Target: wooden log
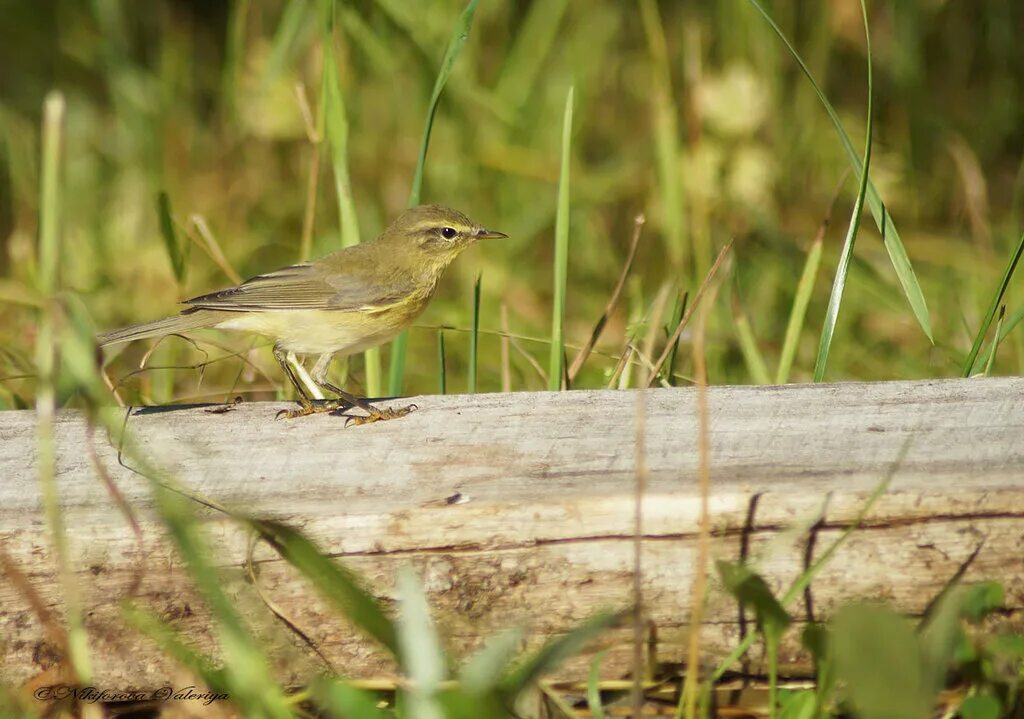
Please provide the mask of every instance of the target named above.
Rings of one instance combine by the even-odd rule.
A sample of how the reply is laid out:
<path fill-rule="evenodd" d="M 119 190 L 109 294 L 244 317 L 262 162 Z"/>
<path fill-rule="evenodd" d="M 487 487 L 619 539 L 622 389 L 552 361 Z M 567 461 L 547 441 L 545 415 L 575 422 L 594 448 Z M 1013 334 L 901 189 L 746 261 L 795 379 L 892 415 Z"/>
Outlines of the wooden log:
<path fill-rule="evenodd" d="M 192 489 L 245 513 L 277 518 L 298 525 L 328 553 L 362 574 L 377 595 L 389 601 L 397 567 L 411 562 L 422 576 L 439 626 L 455 652 L 464 652 L 492 633 L 519 621 L 527 625 L 533 645 L 574 625 L 601 607 L 626 608 L 632 603 L 637 392 L 576 392 L 416 397 L 419 410 L 399 421 L 350 428 L 336 415 L 273 421 L 280 404 L 242 404 L 220 414 L 203 407 L 135 409 L 127 418 L 127 430 L 148 457 Z M 1001 580 L 1007 589 L 1007 622 L 1021 626 L 1024 609 L 1024 378 L 769 387 L 714 387 L 709 390 L 711 557 L 753 560 L 779 592 L 855 518 L 872 490 L 891 471 L 892 486 L 792 611 L 802 620 L 827 617 L 838 604 L 853 599 L 881 599 L 917 615 L 950 578 Z M 123 690 L 162 687 L 175 672 L 173 663 L 122 623 L 118 602 L 129 595 L 168 620 L 203 650 L 217 655 L 216 631 L 152 509 L 150 480 L 120 466 L 101 432 L 91 438 L 80 414 L 66 411 L 57 418 L 58 479 L 71 556 L 95 661 L 97 686 Z M 658 629 L 658 660 L 682 662 L 688 631 L 699 513 L 696 389 L 646 390 L 642 403 L 647 481 L 642 506 L 642 586 L 644 611 Z M 40 503 L 35 463 L 35 418 L 32 412 L 0 412 L 0 544 L 51 609 L 60 611 L 61 599 Z M 265 547 L 256 551 L 259 589 L 307 633 L 335 669 L 351 677 L 387 676 L 395 670 L 387 658 L 326 608 L 305 580 Z M 197 506 L 227 590 L 270 653 L 280 680 L 295 686 L 323 667 L 323 662 L 271 615 L 242 570 L 248 538 L 231 519 Z M 0 581 L 0 636 L 3 640 L 2 677 L 21 682 L 52 664 L 55 651 L 18 586 Z M 701 632 L 704 660 L 710 664 L 734 646 L 741 633 L 739 610 L 712 578 Z M 95 471 L 92 453 L 141 516 L 141 545 Z M 606 676 L 620 675 L 629 667 L 630 631 L 610 632 Z M 799 669 L 802 661 L 795 630 L 783 646 L 784 665 Z M 567 665 L 564 675 L 580 677 L 578 663 Z M 810 545 L 806 526 L 821 518 Z"/>

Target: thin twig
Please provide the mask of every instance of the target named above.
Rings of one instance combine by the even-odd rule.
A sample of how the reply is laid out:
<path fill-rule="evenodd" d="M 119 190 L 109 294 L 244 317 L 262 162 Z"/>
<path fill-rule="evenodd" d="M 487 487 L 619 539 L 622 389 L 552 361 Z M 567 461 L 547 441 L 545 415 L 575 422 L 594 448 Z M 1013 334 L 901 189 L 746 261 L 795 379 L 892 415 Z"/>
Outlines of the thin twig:
<path fill-rule="evenodd" d="M 192 214 L 189 218 L 189 222 L 185 229 L 187 235 L 200 246 L 232 282 L 241 285 L 242 279 L 228 261 L 216 239 L 203 216 L 198 214 Z"/>
<path fill-rule="evenodd" d="M 662 322 L 668 308 L 670 296 L 674 295 L 672 283 L 666 281 L 660 287 L 645 316 L 645 332 L 642 343 L 638 344 L 638 349 L 642 350 L 647 356 L 651 356 L 655 353 L 657 343 L 664 333 Z M 639 381 L 638 386 L 646 386 L 646 382 L 642 377 Z"/>
<path fill-rule="evenodd" d="M 686 312 L 670 338 L 658 360 L 655 364 L 654 370 L 648 380 L 647 387 L 652 386 L 671 352 L 671 348 L 677 343 L 694 312 L 701 304 L 701 299 L 711 283 L 726 256 L 733 246 L 734 241 L 730 240 L 728 244 L 723 247 L 694 297 L 693 301 L 687 308 Z"/>
<path fill-rule="evenodd" d="M 572 383 L 599 339 L 607 322 L 618 305 L 621 295 L 635 259 L 642 228 L 646 220 L 644 214 L 638 214 L 634 220 L 634 229 L 628 253 L 617 283 L 609 299 L 601 316 L 595 325 L 588 341 L 575 357 L 568 371 L 569 382 Z"/>
<path fill-rule="evenodd" d="M 118 392 L 118 388 L 113 383 L 106 371 L 106 368 L 102 366 L 98 368 L 99 374 L 104 384 L 111 393 L 119 407 L 124 408 L 125 406 L 125 402 Z"/>
<path fill-rule="evenodd" d="M 132 579 L 124 596 L 135 597 L 145 575 L 146 561 L 143 532 L 132 507 L 125 497 L 100 459 L 96 448 L 95 437 L 95 426 L 92 414 L 86 416 L 86 445 L 91 464 L 119 510 L 125 517 L 129 524 L 135 537 L 137 553 L 136 562 L 132 575 Z"/>
<path fill-rule="evenodd" d="M 631 360 L 633 354 L 636 350 L 631 340 L 627 339 L 625 346 L 613 371 L 606 389 L 614 389 L 621 375 Z"/>
<path fill-rule="evenodd" d="M 707 318 L 711 303 L 702 306 L 694 338 L 692 353 L 696 378 L 698 410 L 699 489 L 701 497 L 698 544 L 691 607 L 687 668 L 683 696 L 687 719 L 695 718 L 700 676 L 699 663 L 700 639 L 710 540 L 709 503 L 709 466 L 710 456 L 707 373 L 705 342 Z M 709 277 L 714 274 L 716 268 L 712 268 Z M 695 302 L 695 306 L 700 298 L 700 291 Z M 719 261 L 725 253 L 719 254 Z M 711 298 L 713 302 L 714 290 Z"/>
<path fill-rule="evenodd" d="M 245 564 L 246 572 L 250 582 L 262 602 L 284 625 L 312 650 L 332 673 L 337 673 L 337 667 L 327 658 L 319 647 L 308 634 L 299 626 L 295 620 L 288 616 L 280 606 L 267 596 L 260 584 L 255 570 L 254 555 L 255 548 L 260 539 L 257 535 L 251 535 L 247 545 Z"/>
<path fill-rule="evenodd" d="M 6 578 L 7 585 L 22 596 L 36 617 L 43 628 L 49 641 L 60 655 L 62 667 L 68 658 L 69 645 L 67 632 L 59 617 L 50 609 L 48 602 L 36 590 L 28 578 L 8 552 L 0 544 L 0 574 Z"/>
<path fill-rule="evenodd" d="M 537 373 L 541 379 L 545 388 L 547 385 L 547 375 L 545 371 L 538 361 L 523 348 L 520 344 L 517 337 L 510 335 L 505 335 L 508 339 L 512 347 L 524 357 Z"/>

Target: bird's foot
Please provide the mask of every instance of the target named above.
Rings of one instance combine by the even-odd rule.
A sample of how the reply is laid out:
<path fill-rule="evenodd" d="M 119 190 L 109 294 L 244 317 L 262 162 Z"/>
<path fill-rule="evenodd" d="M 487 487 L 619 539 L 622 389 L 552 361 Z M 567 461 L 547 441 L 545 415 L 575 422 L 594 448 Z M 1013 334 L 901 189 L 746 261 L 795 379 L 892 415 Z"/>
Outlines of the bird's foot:
<path fill-rule="evenodd" d="M 349 416 L 346 421 L 346 426 L 351 423 L 357 426 L 368 424 L 380 421 L 385 421 L 402 417 L 417 409 L 417 407 L 414 403 L 404 407 L 379 409 L 371 407 L 368 415 Z"/>
<path fill-rule="evenodd" d="M 276 419 L 292 419 L 309 415 L 335 411 L 342 408 L 348 408 L 348 404 L 335 400 L 318 400 L 301 404 L 298 409 L 290 410 L 281 410 L 276 414 Z"/>

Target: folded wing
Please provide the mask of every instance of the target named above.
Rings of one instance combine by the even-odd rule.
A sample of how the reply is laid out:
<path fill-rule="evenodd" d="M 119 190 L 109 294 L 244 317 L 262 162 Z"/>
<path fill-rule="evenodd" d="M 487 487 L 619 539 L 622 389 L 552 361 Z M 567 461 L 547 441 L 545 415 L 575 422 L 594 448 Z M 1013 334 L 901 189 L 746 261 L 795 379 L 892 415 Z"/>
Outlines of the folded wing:
<path fill-rule="evenodd" d="M 266 274 L 253 277 L 239 286 L 192 298 L 182 303 L 193 307 L 229 311 L 334 310 L 346 311 L 386 309 L 406 296 L 411 291 L 406 282 L 395 282 L 393 277 L 386 283 L 379 282 L 362 273 L 327 273 L 313 264 L 297 264 Z"/>

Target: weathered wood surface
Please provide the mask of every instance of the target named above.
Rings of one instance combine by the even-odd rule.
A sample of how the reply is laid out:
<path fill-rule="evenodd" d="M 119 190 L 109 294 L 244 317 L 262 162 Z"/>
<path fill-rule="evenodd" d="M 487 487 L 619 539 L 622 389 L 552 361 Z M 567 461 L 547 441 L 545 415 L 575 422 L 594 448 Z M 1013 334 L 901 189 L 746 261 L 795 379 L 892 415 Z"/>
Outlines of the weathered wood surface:
<path fill-rule="evenodd" d="M 575 392 L 418 398 L 419 411 L 399 421 L 346 429 L 341 418 L 323 415 L 292 421 L 272 421 L 279 404 L 243 404 L 222 415 L 195 408 L 134 411 L 126 426 L 147 455 L 193 489 L 237 509 L 293 522 L 367 579 L 379 596 L 390 597 L 396 568 L 411 561 L 422 574 L 439 624 L 456 650 L 478 645 L 481 637 L 520 620 L 529 626 L 534 643 L 568 628 L 600 607 L 627 607 L 632 599 L 636 392 Z M 950 577 L 998 579 L 1007 585 L 1008 621 L 1020 625 L 1024 612 L 1024 378 L 994 379 L 753 388 L 715 387 L 710 390 L 712 557 L 737 558 L 743 545 L 778 589 L 784 587 L 849 522 L 910 442 L 887 493 L 813 586 L 811 607 L 793 607 L 801 617 L 824 615 L 850 597 L 882 598 L 917 614 Z M 207 614 L 152 514 L 148 480 L 121 467 L 101 434 L 94 439 L 99 460 L 142 515 L 144 540 L 141 548 L 96 474 L 82 417 L 68 412 L 58 418 L 59 484 L 99 685 L 113 690 L 165 686 L 174 669 L 152 646 L 123 627 L 117 605 L 142 570 L 135 596 L 212 653 L 217 645 Z M 661 389 L 645 392 L 647 489 L 643 503 L 642 585 L 647 613 L 658 628 L 659 660 L 679 662 L 685 651 L 698 522 L 696 390 Z M 52 608 L 60 605 L 34 467 L 35 420 L 32 412 L 0 413 L 0 542 Z M 261 589 L 313 638 L 335 667 L 349 676 L 380 676 L 393 670 L 387 660 L 328 612 L 301 578 L 267 550 L 258 550 Z M 224 573 L 224 586 L 277 658 L 276 671 L 286 683 L 297 684 L 323 665 L 270 615 L 243 576 L 246 536 L 224 517 L 198 507 Z M 0 630 L 4 654 L 0 674 L 17 682 L 40 671 L 54 655 L 26 601 L 10 582 L 0 581 Z M 709 662 L 733 646 L 740 633 L 737 608 L 712 581 L 702 634 Z M 627 666 L 629 631 L 610 635 L 609 676 Z M 824 509 L 824 522 L 809 553 L 806 536 L 785 530 L 810 521 Z M 794 631 L 783 658 L 798 662 Z M 463 503 L 444 502 L 458 492 Z"/>

